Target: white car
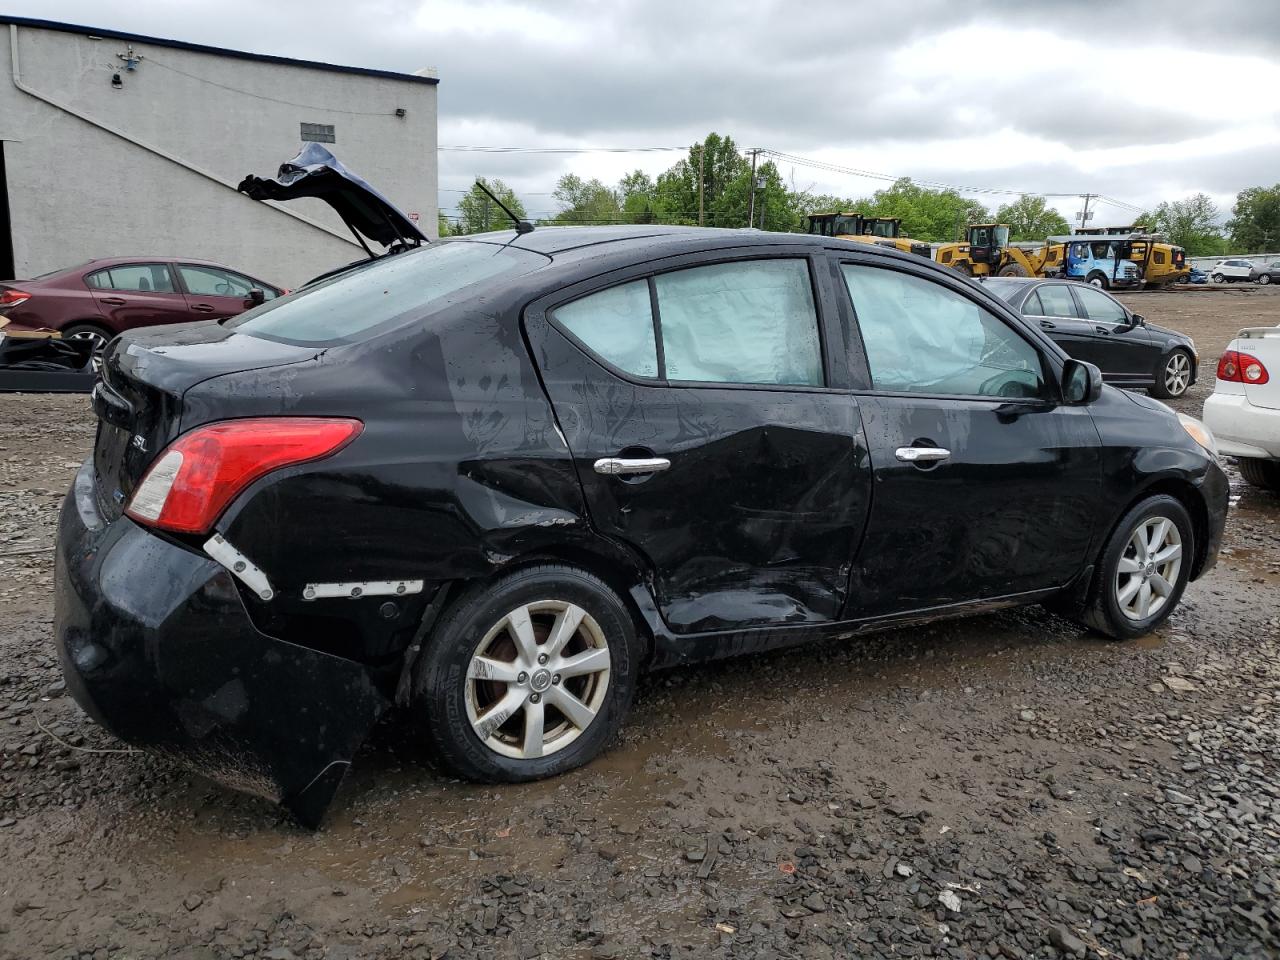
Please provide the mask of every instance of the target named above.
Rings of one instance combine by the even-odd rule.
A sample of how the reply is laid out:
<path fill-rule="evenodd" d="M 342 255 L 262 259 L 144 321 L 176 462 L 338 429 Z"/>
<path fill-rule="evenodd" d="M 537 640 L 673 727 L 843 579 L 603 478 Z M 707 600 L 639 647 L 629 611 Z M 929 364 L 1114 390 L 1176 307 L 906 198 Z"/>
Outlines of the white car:
<path fill-rule="evenodd" d="M 1241 282 L 1250 280 L 1254 265 L 1252 261 L 1245 259 L 1226 259 L 1215 264 L 1213 268 L 1208 271 L 1211 280 L 1215 283 Z"/>
<path fill-rule="evenodd" d="M 1229 344 L 1219 360 L 1214 391 L 1204 404 L 1203 420 L 1213 433 L 1220 453 L 1237 458 L 1244 479 L 1255 486 L 1280 491 L 1280 327 L 1244 328 Z"/>

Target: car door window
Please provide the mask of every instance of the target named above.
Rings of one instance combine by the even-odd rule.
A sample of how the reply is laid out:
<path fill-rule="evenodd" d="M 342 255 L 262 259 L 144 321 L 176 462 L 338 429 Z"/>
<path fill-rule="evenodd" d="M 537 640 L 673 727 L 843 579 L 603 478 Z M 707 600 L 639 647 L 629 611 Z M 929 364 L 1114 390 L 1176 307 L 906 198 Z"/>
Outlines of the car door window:
<path fill-rule="evenodd" d="M 799 259 L 761 259 L 687 268 L 603 290 L 554 309 L 551 319 L 601 359 L 623 371 L 636 376 L 691 382 L 798 385 L 820 385 L 824 383 L 818 324 L 807 261 Z M 656 320 L 651 306 L 655 301 L 658 308 Z"/>
<path fill-rule="evenodd" d="M 600 357 L 627 373 L 642 377 L 657 378 L 659 370 L 648 280 L 637 280 L 595 293 L 557 308 L 552 315 L 555 321 Z"/>
<path fill-rule="evenodd" d="M 807 261 L 795 258 L 722 263 L 676 271 L 654 277 L 666 377 L 671 380 L 760 384 L 821 385 L 823 380 L 818 324 Z"/>
<path fill-rule="evenodd" d="M 180 264 L 179 269 L 185 286 L 190 294 L 197 296 L 247 297 L 250 289 L 254 286 L 252 282 L 241 276 L 225 271 L 209 267 Z"/>
<path fill-rule="evenodd" d="M 161 263 L 120 265 L 100 270 L 86 276 L 85 281 L 89 287 L 94 289 L 130 292 L 144 292 L 173 293 L 174 289 L 168 266 Z"/>
<path fill-rule="evenodd" d="M 1023 315 L 1034 316 L 1045 316 L 1047 315 L 1037 292 L 1033 291 L 1027 298 L 1023 305 L 1022 309 Z"/>
<path fill-rule="evenodd" d="M 844 263 L 842 269 L 868 359 L 873 385 L 877 390 L 955 396 L 1044 397 L 1046 390 L 1039 351 L 1000 319 L 967 298 L 935 282 L 893 270 Z"/>
<path fill-rule="evenodd" d="M 1073 299 L 1069 288 L 1062 284 L 1050 284 L 1039 288 L 1038 293 L 1045 311 L 1043 315 L 1056 317 L 1073 318 L 1079 317 L 1079 312 Z"/>
<path fill-rule="evenodd" d="M 1107 295 L 1091 287 L 1083 286 L 1075 291 L 1089 319 L 1096 322 L 1126 325 L 1128 321 L 1127 313 L 1121 305 Z"/>

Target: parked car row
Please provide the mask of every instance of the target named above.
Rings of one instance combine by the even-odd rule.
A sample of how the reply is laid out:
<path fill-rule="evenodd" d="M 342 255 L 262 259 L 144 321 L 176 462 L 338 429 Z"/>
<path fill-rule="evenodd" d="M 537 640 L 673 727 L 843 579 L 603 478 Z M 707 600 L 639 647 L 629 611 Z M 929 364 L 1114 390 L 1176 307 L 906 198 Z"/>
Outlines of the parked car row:
<path fill-rule="evenodd" d="M 1220 261 L 1207 271 L 1207 278 L 1216 283 L 1256 282 L 1265 285 L 1280 281 L 1280 260 L 1267 263 L 1259 263 L 1249 259 L 1235 258 Z M 1193 278 L 1189 282 L 1202 282 Z M 1197 271 L 1193 267 L 1193 274 Z"/>

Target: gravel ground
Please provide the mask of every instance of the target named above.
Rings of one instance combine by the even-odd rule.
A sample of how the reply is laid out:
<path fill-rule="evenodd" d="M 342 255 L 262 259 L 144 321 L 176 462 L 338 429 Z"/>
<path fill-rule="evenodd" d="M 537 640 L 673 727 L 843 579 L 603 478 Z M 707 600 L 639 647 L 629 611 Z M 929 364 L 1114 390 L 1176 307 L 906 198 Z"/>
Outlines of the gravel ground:
<path fill-rule="evenodd" d="M 364 751 L 320 832 L 298 830 L 269 805 L 230 792 L 112 740 L 64 697 L 50 638 L 51 545 L 58 501 L 92 442 L 92 422 L 85 397 L 0 396 L 0 928 L 0 957 L 524 958 L 695 957 L 1256 957 L 1280 955 L 1280 498 L 1234 483 L 1225 555 L 1158 635 L 1125 645 L 1105 642 L 1033 608 L 652 676 L 644 681 L 621 743 L 588 768 L 549 782 L 497 789 L 448 781 L 393 722 Z M 1246 288 L 1132 295 L 1137 310 L 1196 337 L 1209 371 L 1179 407 L 1198 413 L 1221 348 L 1239 326 L 1280 323 L 1280 291 Z"/>

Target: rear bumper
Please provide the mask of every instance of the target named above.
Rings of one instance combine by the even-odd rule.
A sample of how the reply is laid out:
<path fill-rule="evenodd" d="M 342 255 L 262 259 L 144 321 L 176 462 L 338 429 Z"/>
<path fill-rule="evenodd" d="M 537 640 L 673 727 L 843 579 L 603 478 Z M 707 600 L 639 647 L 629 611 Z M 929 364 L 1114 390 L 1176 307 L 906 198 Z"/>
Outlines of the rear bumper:
<path fill-rule="evenodd" d="M 1213 434 L 1220 453 L 1227 456 L 1253 458 L 1280 458 L 1280 410 L 1254 406 L 1244 394 L 1224 394 L 1215 392 L 1206 399 L 1202 418 Z"/>
<path fill-rule="evenodd" d="M 211 558 L 161 538 L 125 518 L 105 524 L 93 500 L 91 464 L 85 464 L 62 506 L 56 551 L 55 638 L 69 692 L 94 719 L 128 743 L 171 757 L 225 785 L 281 803 L 304 825 L 317 826 L 362 741 L 389 703 L 360 664 L 269 637 L 255 628 L 232 576 Z"/>

